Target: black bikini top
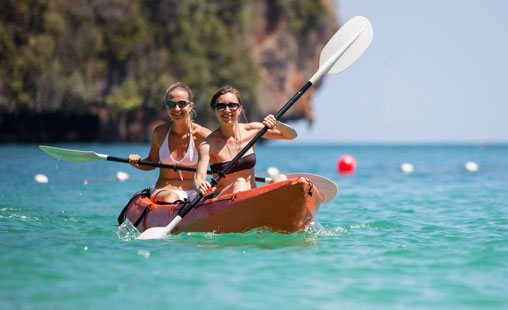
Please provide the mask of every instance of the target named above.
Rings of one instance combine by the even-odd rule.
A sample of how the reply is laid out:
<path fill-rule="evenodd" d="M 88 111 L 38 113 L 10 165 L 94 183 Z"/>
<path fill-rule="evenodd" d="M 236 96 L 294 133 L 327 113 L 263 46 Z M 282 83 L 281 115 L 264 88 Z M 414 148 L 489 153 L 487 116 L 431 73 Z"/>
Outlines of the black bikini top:
<path fill-rule="evenodd" d="M 256 163 L 256 158 L 255 153 L 252 153 L 248 155 L 241 158 L 236 163 L 236 164 L 231 167 L 227 174 L 228 174 L 236 172 L 243 170 L 254 168 L 254 167 Z M 210 168 L 213 173 L 216 174 L 226 167 L 226 165 L 230 163 L 231 161 L 221 163 L 217 163 L 210 165 Z"/>

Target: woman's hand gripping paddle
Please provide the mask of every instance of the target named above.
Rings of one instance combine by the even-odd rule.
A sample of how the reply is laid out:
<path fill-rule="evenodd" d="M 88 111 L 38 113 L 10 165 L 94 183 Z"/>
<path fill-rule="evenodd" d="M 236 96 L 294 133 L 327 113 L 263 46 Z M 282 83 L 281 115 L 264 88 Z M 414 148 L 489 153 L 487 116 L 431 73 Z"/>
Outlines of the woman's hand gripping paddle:
<path fill-rule="evenodd" d="M 373 35 L 372 26 L 366 17 L 358 16 L 350 20 L 342 27 L 338 31 L 330 40 L 323 49 L 320 58 L 320 66 L 318 70 L 302 88 L 274 115 L 278 121 L 288 109 L 318 80 L 327 73 L 339 73 L 346 69 L 360 57 L 370 45 Z M 157 227 L 149 228 L 139 235 L 137 239 L 158 239 L 166 237 L 178 224 L 188 212 L 192 210 L 201 200 L 204 197 L 199 193 L 188 205 L 180 209 L 177 216 L 165 227 Z M 230 162 L 224 169 L 220 171 L 216 179 L 212 178 L 211 183 L 213 188 L 217 183 L 258 140 L 267 132 L 268 128 L 265 126 Z"/>

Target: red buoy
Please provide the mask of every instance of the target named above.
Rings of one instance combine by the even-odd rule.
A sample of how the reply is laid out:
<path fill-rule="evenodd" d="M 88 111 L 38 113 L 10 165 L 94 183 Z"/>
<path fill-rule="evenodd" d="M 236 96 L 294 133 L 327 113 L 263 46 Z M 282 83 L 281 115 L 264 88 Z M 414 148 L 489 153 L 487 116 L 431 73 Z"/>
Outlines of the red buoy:
<path fill-rule="evenodd" d="M 340 174 L 353 174 L 356 167 L 356 161 L 354 157 L 350 155 L 346 154 L 341 156 L 338 160 L 337 165 L 337 172 Z"/>

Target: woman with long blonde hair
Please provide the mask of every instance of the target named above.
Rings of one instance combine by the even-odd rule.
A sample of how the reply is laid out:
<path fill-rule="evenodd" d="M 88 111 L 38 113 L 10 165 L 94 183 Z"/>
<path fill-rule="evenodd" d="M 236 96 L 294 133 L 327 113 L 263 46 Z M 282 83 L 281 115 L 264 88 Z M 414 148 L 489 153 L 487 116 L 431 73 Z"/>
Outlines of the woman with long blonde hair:
<path fill-rule="evenodd" d="M 162 124 L 154 128 L 151 139 L 151 146 L 148 156 L 142 161 L 148 161 L 186 167 L 195 168 L 198 161 L 198 152 L 196 146 L 202 143 L 206 137 L 210 134 L 210 130 L 192 121 L 191 114 L 194 113 L 194 99 L 190 87 L 183 83 L 178 82 L 169 86 L 166 92 L 165 102 L 167 113 L 172 122 Z M 190 196 L 194 194 L 193 177 L 194 173 L 180 170 L 166 169 L 160 169 L 159 177 L 154 186 L 150 188 L 151 196 L 152 200 L 157 201 L 172 202 L 189 200 Z M 140 155 L 134 154 L 129 155 L 129 163 L 136 168 L 143 170 L 152 170 L 154 167 L 143 166 L 138 164 L 141 159 Z"/>

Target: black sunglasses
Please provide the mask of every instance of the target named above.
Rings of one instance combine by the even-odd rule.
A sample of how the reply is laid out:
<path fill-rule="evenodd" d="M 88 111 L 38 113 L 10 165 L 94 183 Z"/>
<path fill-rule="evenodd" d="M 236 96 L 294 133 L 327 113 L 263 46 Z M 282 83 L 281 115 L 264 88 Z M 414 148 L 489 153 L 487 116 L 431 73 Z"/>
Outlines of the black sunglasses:
<path fill-rule="evenodd" d="M 226 110 L 226 108 L 230 108 L 228 109 L 233 112 L 237 111 L 240 107 L 241 106 L 239 103 L 233 102 L 229 102 L 231 103 L 217 103 L 214 105 L 214 109 L 217 111 L 221 112 Z"/>
<path fill-rule="evenodd" d="M 166 104 L 169 109 L 175 108 L 177 104 L 180 108 L 185 108 L 185 107 L 192 102 L 184 100 L 176 101 L 168 100 L 167 99 Z"/>

